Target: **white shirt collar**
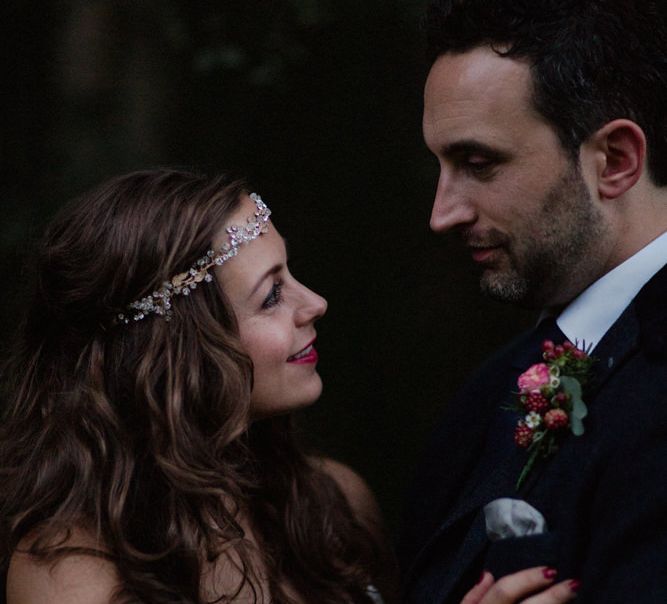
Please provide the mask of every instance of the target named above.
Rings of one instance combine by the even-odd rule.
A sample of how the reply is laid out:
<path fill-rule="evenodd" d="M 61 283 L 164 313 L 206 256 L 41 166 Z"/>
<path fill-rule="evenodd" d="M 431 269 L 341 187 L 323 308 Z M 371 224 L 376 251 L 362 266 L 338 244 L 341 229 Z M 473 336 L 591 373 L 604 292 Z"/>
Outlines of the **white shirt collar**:
<path fill-rule="evenodd" d="M 640 290 L 667 262 L 667 231 L 595 282 L 585 290 L 564 309 L 557 319 L 557 324 L 570 341 L 595 347 Z"/>

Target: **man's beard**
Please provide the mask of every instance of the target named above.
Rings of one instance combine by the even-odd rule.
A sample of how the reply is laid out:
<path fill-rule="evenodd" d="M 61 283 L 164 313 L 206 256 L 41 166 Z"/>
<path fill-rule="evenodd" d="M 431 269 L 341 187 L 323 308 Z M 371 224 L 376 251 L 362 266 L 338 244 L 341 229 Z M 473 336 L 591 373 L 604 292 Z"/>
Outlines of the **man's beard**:
<path fill-rule="evenodd" d="M 507 264 L 496 268 L 491 267 L 486 270 L 480 281 L 482 291 L 494 298 L 532 308 L 537 308 L 568 301 L 560 299 L 564 292 L 588 285 L 588 276 L 594 272 L 598 263 L 594 249 L 605 229 L 602 213 L 593 203 L 578 166 L 570 164 L 564 173 L 545 194 L 536 216 L 528 217 L 522 226 L 526 231 L 513 233 L 509 236 L 501 233 L 490 234 L 502 247 L 503 257 Z"/>

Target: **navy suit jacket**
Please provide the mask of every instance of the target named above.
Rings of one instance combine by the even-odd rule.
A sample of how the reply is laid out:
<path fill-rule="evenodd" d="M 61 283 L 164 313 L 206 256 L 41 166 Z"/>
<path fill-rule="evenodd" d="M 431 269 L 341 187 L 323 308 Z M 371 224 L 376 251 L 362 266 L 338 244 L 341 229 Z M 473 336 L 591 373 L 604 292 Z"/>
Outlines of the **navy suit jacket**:
<path fill-rule="evenodd" d="M 511 373 L 526 369 L 540 357 L 521 358 L 522 336 L 488 361 L 451 401 L 428 447 L 406 507 L 398 555 L 404 570 L 404 602 L 424 604 L 460 601 L 462 595 L 476 582 L 483 567 L 499 575 L 539 564 L 555 565 L 561 578 L 581 579 L 578 602 L 667 604 L 667 265 L 647 283 L 595 349 L 595 380 L 585 399 L 589 410 L 582 437 L 567 436 L 555 456 L 537 465 L 518 493 L 515 484 L 527 453 L 498 439 L 512 439 L 512 424 L 500 430 L 497 408 L 511 401 L 509 393 L 516 390 Z M 499 497 L 522 498 L 544 515 L 549 530 L 542 535 L 489 542 L 485 535 L 482 506 Z"/>

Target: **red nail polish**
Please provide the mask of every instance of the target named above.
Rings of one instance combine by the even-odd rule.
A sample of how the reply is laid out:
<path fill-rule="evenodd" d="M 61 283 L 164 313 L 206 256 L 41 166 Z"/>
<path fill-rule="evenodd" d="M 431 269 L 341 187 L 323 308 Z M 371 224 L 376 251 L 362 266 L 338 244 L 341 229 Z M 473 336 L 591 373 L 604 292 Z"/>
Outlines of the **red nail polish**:
<path fill-rule="evenodd" d="M 477 583 L 479 584 L 480 583 L 483 581 L 486 571 L 482 571 L 482 572 L 479 579 Z"/>
<path fill-rule="evenodd" d="M 557 575 L 557 570 L 553 568 L 546 568 L 543 571 L 544 578 L 550 580 L 554 579 Z"/>
<path fill-rule="evenodd" d="M 578 580 L 573 580 L 569 581 L 568 586 L 569 587 L 571 591 L 575 592 L 575 593 L 579 591 L 581 584 L 582 583 Z"/>

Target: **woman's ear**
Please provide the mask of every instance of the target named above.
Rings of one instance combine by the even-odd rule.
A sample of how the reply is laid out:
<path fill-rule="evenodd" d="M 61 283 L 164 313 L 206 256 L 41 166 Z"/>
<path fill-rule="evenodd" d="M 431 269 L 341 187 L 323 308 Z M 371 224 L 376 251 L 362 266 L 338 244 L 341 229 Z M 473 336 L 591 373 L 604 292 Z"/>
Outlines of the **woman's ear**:
<path fill-rule="evenodd" d="M 625 119 L 618 119 L 608 123 L 593 134 L 590 141 L 597 154 L 600 158 L 598 174 L 598 192 L 601 198 L 613 199 L 619 197 L 634 186 L 640 178 L 643 172 L 646 153 L 646 139 L 643 131 L 635 122 Z"/>

